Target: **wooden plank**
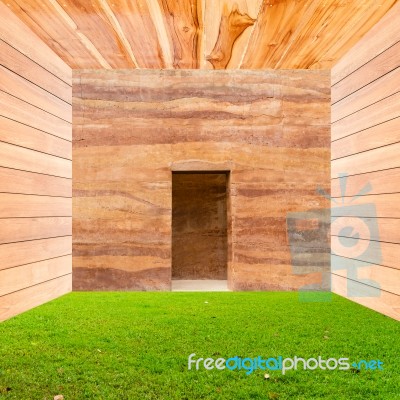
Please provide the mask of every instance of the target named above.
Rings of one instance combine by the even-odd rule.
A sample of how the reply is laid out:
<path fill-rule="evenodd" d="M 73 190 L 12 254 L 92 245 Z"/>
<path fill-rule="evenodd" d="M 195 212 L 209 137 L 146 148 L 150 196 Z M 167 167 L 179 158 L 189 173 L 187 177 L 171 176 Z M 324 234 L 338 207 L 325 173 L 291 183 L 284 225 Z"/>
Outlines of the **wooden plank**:
<path fill-rule="evenodd" d="M 3 321 L 14 316 L 38 306 L 72 291 L 72 278 L 70 273 L 68 275 L 45 282 L 2 297 L 0 297 L 0 321 Z"/>
<path fill-rule="evenodd" d="M 400 141 L 400 117 L 399 117 L 383 123 L 335 141 L 331 143 L 332 160 L 343 157 L 349 156 L 353 154 L 370 150 L 383 146 L 396 143 Z"/>
<path fill-rule="evenodd" d="M 308 21 L 314 10 L 316 1 L 310 2 L 297 2 L 284 0 L 286 1 L 264 1 L 259 12 L 258 18 L 250 38 L 250 41 L 243 58 L 241 69 L 261 69 L 274 68 L 280 60 L 290 42 L 293 32 L 296 32 L 296 26 L 301 26 L 303 18 Z"/>
<path fill-rule="evenodd" d="M 31 217 L 65 216 L 72 216 L 72 199 L 68 198 L 27 195 L 16 194 L 0 193 L 0 218 Z"/>
<path fill-rule="evenodd" d="M 365 285 L 359 283 L 355 283 L 355 287 L 360 291 L 364 291 L 366 297 L 349 297 L 348 294 L 347 279 L 343 277 L 332 274 L 332 292 L 349 299 L 350 300 L 372 309 L 378 312 L 400 321 L 400 296 L 383 291 L 381 291 L 379 297 L 374 297 L 368 296 L 370 289 Z"/>
<path fill-rule="evenodd" d="M 72 158 L 72 146 L 71 142 L 66 140 L 31 127 L 7 118 L 0 116 L 0 141 L 34 150 L 71 160 Z"/>
<path fill-rule="evenodd" d="M 400 285 L 398 284 L 400 280 L 400 270 L 398 269 L 373 264 L 362 261 L 350 259 L 334 255 L 331 257 L 332 271 L 333 274 L 344 277 L 351 277 L 351 279 L 361 283 L 366 283 L 365 280 L 369 281 L 368 285 L 400 296 Z"/>
<path fill-rule="evenodd" d="M 30 172 L 49 174 L 56 176 L 68 178 L 72 178 L 72 164 L 71 160 L 68 160 L 54 156 L 17 146 L 2 142 L 0 142 L 0 166 L 2 167 L 18 169 Z"/>
<path fill-rule="evenodd" d="M 116 2 L 110 2 L 110 6 L 106 0 L 87 1 L 81 0 L 75 1 L 69 0 L 65 0 L 60 3 L 60 10 L 54 2 L 53 7 L 57 10 L 59 18 L 68 25 L 69 29 L 82 43 L 92 53 L 91 47 L 88 46 L 89 41 L 98 52 L 106 63 L 113 69 L 136 68 L 136 60 L 131 58 L 132 49 L 126 45 L 126 39 L 122 30 L 115 23 L 115 16 L 110 9 L 116 7 Z M 129 17 L 136 19 L 135 27 L 138 23 L 136 14 L 129 12 Z M 146 31 L 146 35 L 142 35 L 140 39 L 144 42 L 148 40 Z M 139 16 L 144 13 L 144 9 L 137 9 Z M 90 60 L 85 60 L 85 65 Z M 107 68 L 107 64 L 102 66 Z M 119 0 L 117 4 L 122 3 Z"/>
<path fill-rule="evenodd" d="M 245 0 L 236 1 L 234 0 L 223 0 L 213 1 L 207 0 L 205 3 L 205 20 L 204 24 L 205 28 L 204 35 L 205 38 L 204 47 L 206 58 L 209 64 L 201 65 L 202 68 L 212 68 L 213 65 L 215 69 L 230 68 L 238 68 L 240 64 L 244 50 L 248 44 L 254 23 L 257 17 L 262 1 L 262 0 L 251 1 Z"/>
<path fill-rule="evenodd" d="M 0 244 L 18 242 L 63 236 L 72 236 L 72 221 L 71 217 L 50 217 L 48 218 L 10 218 L 0 219 Z"/>
<path fill-rule="evenodd" d="M 359 90 L 333 105 L 332 107 L 331 114 L 332 123 L 382 100 L 396 93 L 400 92 L 400 67 Z M 400 112 L 400 105 L 399 107 L 399 114 Z"/>
<path fill-rule="evenodd" d="M 353 72 L 367 63 L 373 58 L 379 54 L 385 51 L 399 40 L 400 34 L 400 25 L 398 22 L 400 15 L 400 3 L 396 3 L 386 14 L 351 50 L 334 65 L 332 72 L 332 84 L 335 84 L 340 81 Z"/>
<path fill-rule="evenodd" d="M 358 239 L 347 237 L 332 236 L 331 245 L 332 253 L 338 256 L 357 260 L 400 270 L 400 266 L 398 262 L 400 255 L 400 244 L 382 242 L 365 239 Z"/>
<path fill-rule="evenodd" d="M 67 140 L 71 141 L 72 132 L 72 128 L 70 123 L 48 113 L 21 100 L 4 92 L 0 91 L 0 101 L 2 105 L 0 112 L 1 116 L 9 118 L 21 123 L 54 135 Z"/>
<path fill-rule="evenodd" d="M 347 157 L 334 160 L 331 163 L 331 178 L 337 178 L 339 173 L 348 173 L 349 175 L 353 175 L 362 173 L 379 171 L 381 170 L 395 168 L 400 166 L 399 154 L 400 148 L 400 143 L 394 144 L 374 149 L 364 152 L 352 155 Z"/>
<path fill-rule="evenodd" d="M 358 198 L 350 204 L 350 209 L 345 207 L 337 206 L 332 200 L 332 217 L 346 216 L 365 217 L 396 218 L 400 218 L 400 208 L 396 206 L 400 200 L 400 193 L 391 194 L 373 195 L 362 196 Z M 376 210 L 365 207 L 356 207 L 364 205 L 373 205 Z"/>
<path fill-rule="evenodd" d="M 120 27 L 118 30 L 123 37 L 123 42 L 132 49 L 135 62 L 139 68 L 149 68 L 160 69 L 165 68 L 165 63 L 163 53 L 158 38 L 157 33 L 147 2 L 143 0 L 127 1 L 129 0 L 121 0 L 117 2 L 107 2 L 110 6 L 109 15 L 112 13 Z M 101 43 L 99 43 L 102 50 L 103 51 Z"/>
<path fill-rule="evenodd" d="M 366 185 L 370 185 L 370 189 L 367 194 L 373 194 L 396 193 L 400 192 L 400 168 L 393 168 L 395 169 L 385 170 L 357 175 L 347 177 L 347 181 L 345 195 L 348 196 L 356 196 Z M 340 183 L 341 179 L 337 177 L 331 180 L 331 193 L 332 197 L 341 197 L 341 192 Z"/>
<path fill-rule="evenodd" d="M 0 297 L 10 293 L 24 289 L 31 286 L 40 284 L 40 283 L 66 275 L 71 273 L 72 265 L 72 258 L 71 254 L 66 256 L 60 257 L 28 264 L 7 269 L 0 270 Z"/>
<path fill-rule="evenodd" d="M 352 73 L 351 75 L 332 86 L 332 105 L 354 92 L 376 80 L 398 67 L 399 67 L 399 61 L 398 54 L 400 54 L 400 40 L 398 42 Z"/>
<path fill-rule="evenodd" d="M 67 178 L 62 178 L 12 169 L 0 167 L 0 192 L 16 193 L 23 194 L 30 194 L 50 196 L 72 197 L 72 180 Z"/>
<path fill-rule="evenodd" d="M 37 36 L 37 32 L 28 28 L 12 11 L 6 4 L 0 2 L 0 14 L 2 17 L 2 22 L 0 25 L 0 38 L 4 41 L 35 62 L 52 73 L 67 84 L 71 86 L 72 74 L 71 68 L 54 52 Z M 30 18 L 27 14 L 25 18 Z M 27 4 L 31 2 L 24 2 Z"/>
<path fill-rule="evenodd" d="M 204 12 L 201 0 L 191 0 L 184 2 L 177 2 L 173 0 L 158 0 L 165 19 L 165 22 L 170 39 L 170 46 L 173 50 L 173 67 L 177 69 L 188 69 L 199 68 L 201 62 L 203 50 L 203 26 Z"/>
<path fill-rule="evenodd" d="M 368 240 L 372 240 L 385 242 L 399 244 L 400 242 L 400 220 L 393 218 L 363 218 L 342 217 L 338 218 L 333 218 L 331 226 L 331 234 L 335 236 L 339 235 L 343 228 L 350 227 L 354 227 L 361 239 Z M 376 223 L 378 224 L 378 229 L 371 232 L 369 226 Z"/>
<path fill-rule="evenodd" d="M 330 69 L 351 49 L 374 27 L 391 8 L 395 4 L 397 0 L 386 0 L 383 2 L 377 2 L 373 0 L 367 1 L 356 1 L 344 2 L 340 1 L 334 2 L 335 8 L 332 14 L 339 17 L 325 23 L 320 31 L 313 31 L 314 35 L 310 34 L 310 48 L 314 48 L 318 56 L 316 57 L 317 61 L 312 64 L 307 63 L 310 69 Z M 356 10 L 351 10 L 350 5 L 358 6 Z"/>
<path fill-rule="evenodd" d="M 67 236 L 65 237 L 59 237 L 47 239 L 36 240 L 14 243 L 0 245 L 0 258 L 2 261 L 0 265 L 0 270 L 49 259 L 72 254 L 72 236 Z"/>
<path fill-rule="evenodd" d="M 2 66 L 0 66 L 0 90 L 1 90 L 26 102 L 60 118 L 72 124 L 72 112 L 71 105 L 67 103 L 36 85 L 30 82 Z"/>
<path fill-rule="evenodd" d="M 0 39 L 0 64 L 9 70 L 14 72 L 29 81 L 34 83 L 43 89 L 56 96 L 69 104 L 72 102 L 71 95 L 71 82 L 68 84 L 51 73 L 46 69 L 38 64 L 4 41 Z"/>
<path fill-rule="evenodd" d="M 367 129 L 395 118 L 399 117 L 400 113 L 400 93 L 395 94 L 367 107 L 332 124 L 332 140 L 336 140 L 360 131 Z"/>
<path fill-rule="evenodd" d="M 110 68 L 110 66 L 93 44 L 84 34 L 79 31 L 78 27 L 68 14 L 56 0 L 50 0 L 45 2 L 37 0 L 31 0 L 28 2 L 21 0 L 9 0 L 8 5 L 14 14 L 31 30 L 61 58 L 68 64 L 70 68 Z M 45 63 L 40 65 L 46 65 Z"/>

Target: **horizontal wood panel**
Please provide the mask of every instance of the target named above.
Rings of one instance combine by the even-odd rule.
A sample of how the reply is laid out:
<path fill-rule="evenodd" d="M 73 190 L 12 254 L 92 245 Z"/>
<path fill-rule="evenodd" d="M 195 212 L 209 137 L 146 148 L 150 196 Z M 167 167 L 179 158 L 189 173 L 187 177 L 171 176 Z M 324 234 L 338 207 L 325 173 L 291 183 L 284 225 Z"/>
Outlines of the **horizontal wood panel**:
<path fill-rule="evenodd" d="M 400 24 L 398 23 L 400 15 L 400 3 L 396 3 L 392 8 L 351 50 L 334 65 L 332 72 L 332 83 L 333 85 L 340 81 L 353 72 L 368 62 L 377 55 L 382 53 L 394 44 L 398 42 L 400 35 Z"/>
<path fill-rule="evenodd" d="M 332 216 L 348 216 L 350 215 L 358 217 L 370 217 L 391 218 L 400 218 L 400 209 L 398 205 L 400 201 L 400 192 L 395 194 L 369 195 L 360 197 L 349 206 L 351 208 L 337 206 L 332 201 Z M 373 205 L 373 207 L 361 207 L 364 205 Z"/>
<path fill-rule="evenodd" d="M 399 258 L 400 260 L 400 244 L 388 243 L 376 241 L 372 241 L 367 239 L 357 239 L 349 237 L 344 237 L 332 236 L 331 243 L 331 250 L 335 255 L 372 263 L 396 269 L 400 269 Z"/>
<path fill-rule="evenodd" d="M 368 286 L 358 283 L 354 283 L 354 284 L 358 291 L 362 292 L 366 295 L 362 297 L 348 297 L 348 280 L 342 276 L 332 275 L 332 291 L 335 293 L 374 310 L 397 320 L 400 320 L 400 296 L 381 290 L 378 297 L 371 296 L 371 290 Z M 375 290 L 373 294 L 376 294 Z"/>
<path fill-rule="evenodd" d="M 0 39 L 0 64 L 9 70 L 14 72 L 29 81 L 34 83 L 43 89 L 70 104 L 71 104 L 71 90 L 72 92 L 71 83 L 69 85 L 54 75 L 46 69 L 30 59 L 7 43 Z"/>
<path fill-rule="evenodd" d="M 399 67 L 347 97 L 333 105 L 332 106 L 332 122 L 337 121 L 362 109 L 367 107 L 400 91 L 400 67 Z"/>
<path fill-rule="evenodd" d="M 400 92 L 369 106 L 332 124 L 332 140 L 336 140 L 352 134 L 358 132 L 362 131 L 376 125 L 381 124 L 392 119 L 399 117 Z"/>
<path fill-rule="evenodd" d="M 0 270 L 0 297 L 13 292 L 21 290 L 27 287 L 36 285 L 46 281 L 60 277 L 71 273 L 72 263 L 72 256 L 68 255 L 43 261 L 22 265 L 7 269 Z"/>
<path fill-rule="evenodd" d="M 31 59 L 48 70 L 67 84 L 71 84 L 72 75 L 71 68 L 60 58 L 31 30 L 8 8 L 6 4 L 0 2 L 0 13 L 2 17 L 2 22 L 0 25 L 0 38 Z"/>
<path fill-rule="evenodd" d="M 362 261 L 345 258 L 333 255 L 331 258 L 331 265 L 332 273 L 344 277 L 350 278 L 358 282 L 395 294 L 400 295 L 400 270 L 372 264 Z"/>
<path fill-rule="evenodd" d="M 12 95 L 30 104 L 71 123 L 72 123 L 72 114 L 71 105 L 62 100 L 50 93 L 13 72 L 0 65 L 0 90 Z"/>
<path fill-rule="evenodd" d="M 362 131 L 332 142 L 331 147 L 332 159 L 335 159 L 351 155 L 352 154 L 370 150 L 379 147 L 400 142 L 400 115 L 399 117 L 375 126 Z"/>
<path fill-rule="evenodd" d="M 7 319 L 54 299 L 72 291 L 72 281 L 71 274 L 68 275 L 58 278 L 33 286 L 21 290 L 5 296 L 0 297 L 0 321 Z"/>
<path fill-rule="evenodd" d="M 387 50 L 377 56 L 354 72 L 346 79 L 345 79 L 332 86 L 332 99 L 331 97 L 332 104 L 334 104 L 365 86 L 385 75 L 399 66 L 399 61 L 398 54 L 400 54 L 400 41 L 399 41 Z"/>
<path fill-rule="evenodd" d="M 35 150 L 56 156 L 72 160 L 72 145 L 70 141 L 58 137 L 33 128 L 29 126 L 4 117 L 0 116 L 0 141 L 1 141 Z"/>
<path fill-rule="evenodd" d="M 45 238 L 51 238 L 61 236 L 67 236 L 71 237 L 72 233 L 72 217 L 47 217 L 45 218 L 10 218 L 0 219 L 0 244 L 33 240 Z"/>
<path fill-rule="evenodd" d="M 373 172 L 391 168 L 395 168 L 400 166 L 399 154 L 400 150 L 400 143 L 394 144 L 374 149 L 342 158 L 333 160 L 331 164 L 331 174 L 332 178 L 337 178 L 339 173 L 347 173 L 351 175 L 369 172 Z"/>
<path fill-rule="evenodd" d="M 365 218 L 341 217 L 332 219 L 331 230 L 332 235 L 339 235 L 342 229 L 350 227 L 355 228 L 361 239 L 380 241 L 385 242 L 399 244 L 400 242 L 400 219 L 388 218 Z M 378 230 L 373 229 L 372 232 L 368 227 L 374 224 L 378 224 Z"/>
<path fill-rule="evenodd" d="M 347 176 L 347 180 L 345 194 L 347 196 L 356 196 L 366 185 L 370 185 L 370 189 L 367 194 L 400 193 L 400 168 L 395 168 L 393 169 L 380 171 L 351 176 Z M 340 197 L 341 195 L 340 178 L 332 179 L 331 188 L 331 197 Z"/>
<path fill-rule="evenodd" d="M 72 203 L 71 198 L 66 198 L 42 196 L 0 193 L 0 218 L 27 217 L 62 216 L 72 216 Z"/>
<path fill-rule="evenodd" d="M 59 118 L 4 92 L 0 91 L 0 102 L 2 103 L 2 107 L 0 111 L 1 115 L 32 127 L 54 135 L 67 140 L 71 141 L 72 131 L 71 124 Z"/>
<path fill-rule="evenodd" d="M 23 194 L 32 194 L 50 196 L 72 197 L 72 184 L 71 179 L 57 177 L 35 173 L 0 167 L 0 192 L 16 193 Z"/>
<path fill-rule="evenodd" d="M 57 176 L 68 178 L 72 178 L 72 161 L 21 147 L 2 142 L 0 142 L 0 166 L 3 167 L 11 168 L 45 174 L 50 174 Z"/>
<path fill-rule="evenodd" d="M 0 265 L 0 269 L 6 269 L 26 264 L 72 254 L 72 238 L 70 235 L 65 237 L 59 237 L 21 242 L 5 244 L 0 244 L 0 258 L 2 261 Z"/>

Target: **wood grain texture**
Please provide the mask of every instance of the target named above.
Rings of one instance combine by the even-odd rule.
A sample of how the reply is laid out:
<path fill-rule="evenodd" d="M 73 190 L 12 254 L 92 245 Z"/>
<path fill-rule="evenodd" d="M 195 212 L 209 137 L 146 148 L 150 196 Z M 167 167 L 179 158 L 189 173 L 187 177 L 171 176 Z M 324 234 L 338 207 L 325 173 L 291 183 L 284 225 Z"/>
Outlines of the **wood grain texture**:
<path fill-rule="evenodd" d="M 28 59 L 33 61 L 44 68 L 52 74 L 60 79 L 67 85 L 71 86 L 72 73 L 71 69 L 63 59 L 56 56 L 56 53 L 52 51 L 48 44 L 43 42 L 34 30 L 29 29 L 25 24 L 21 23 L 20 15 L 14 13 L 12 8 L 8 6 L 10 2 L 5 3 L 1 0 L 0 5 L 1 24 L 0 25 L 0 39 L 15 49 L 22 54 Z M 2 55 L 2 58 L 7 56 Z"/>
<path fill-rule="evenodd" d="M 348 281 L 345 277 L 334 275 L 332 275 L 332 291 L 351 300 L 397 320 L 400 320 L 400 296 L 382 290 L 379 292 L 373 291 L 374 296 L 371 296 L 371 291 L 370 287 L 356 282 L 353 284 L 362 295 L 358 297 L 348 296 Z"/>
<path fill-rule="evenodd" d="M 10 294 L 5 296 L 0 297 L 0 321 L 2 321 L 45 303 L 56 298 L 68 293 L 72 291 L 71 280 L 71 274 L 69 274 L 64 276 L 41 283 L 35 286 L 32 286 Z"/>
<path fill-rule="evenodd" d="M 70 217 L 48 217 L 44 218 L 4 218 L 0 219 L 0 244 L 9 243 L 30 241 L 45 238 L 49 238 L 65 236 L 71 237 L 72 233 L 72 221 Z"/>
<path fill-rule="evenodd" d="M 184 1 L 166 0 L 93 0 L 89 2 L 82 0 L 1 0 L 6 18 L 10 13 L 13 20 L 20 18 L 26 25 L 21 34 L 30 29 L 55 53 L 73 69 L 130 69 L 134 68 L 169 69 L 212 69 L 212 64 L 206 60 L 207 56 L 216 68 L 241 69 L 329 69 L 336 63 L 367 33 L 371 38 L 378 30 L 374 25 L 384 18 L 380 25 L 395 35 L 397 31 L 396 18 L 384 16 L 398 0 L 387 0 L 380 2 L 373 0 L 350 0 L 345 2 L 336 0 L 188 0 Z M 359 47 L 351 68 L 343 72 L 338 70 L 342 79 L 359 68 L 369 60 L 369 48 Z M 390 38 L 374 44 L 373 50 L 385 50 L 397 42 Z M 4 32 L 15 32 L 13 23 L 7 21 Z"/>
<path fill-rule="evenodd" d="M 377 125 L 334 141 L 331 144 L 332 157 L 336 159 L 371 150 L 400 142 L 400 117 L 398 117 Z"/>
<path fill-rule="evenodd" d="M 59 257 L 51 259 L 18 266 L 11 268 L 0 270 L 0 298 L 10 293 L 25 289 L 27 287 L 36 285 L 71 273 L 71 266 L 72 260 L 70 254 L 69 256 Z"/>
<path fill-rule="evenodd" d="M 333 122 L 345 118 L 345 117 L 358 111 L 399 92 L 400 92 L 400 67 L 399 67 L 390 72 L 364 87 L 360 89 L 356 92 L 349 95 L 332 106 L 332 115 L 336 119 L 331 121 Z"/>
<path fill-rule="evenodd" d="M 71 164 L 71 160 L 68 160 L 21 147 L 2 142 L 0 142 L 0 166 L 4 167 L 45 174 L 51 173 L 55 176 L 70 178 L 72 177 Z"/>
<path fill-rule="evenodd" d="M 204 24 L 204 54 L 209 55 L 215 47 L 219 37 L 221 36 L 222 20 L 224 14 L 224 10 L 231 11 L 236 7 L 240 14 L 249 16 L 252 20 L 256 20 L 263 0 L 250 1 L 246 0 L 217 0 L 209 1 L 205 1 Z M 222 42 L 222 50 L 229 55 L 230 59 L 226 66 L 229 70 L 238 68 L 242 60 L 243 53 L 248 45 L 254 22 L 251 27 L 246 28 L 234 42 L 233 46 L 228 47 Z M 202 68 L 212 68 L 211 64 L 208 62 L 199 66 Z M 230 33 L 225 31 L 225 35 Z"/>
<path fill-rule="evenodd" d="M 335 88 L 332 91 L 332 104 L 334 104 L 367 85 L 376 80 L 383 77 L 385 75 L 398 67 L 398 55 L 400 52 L 400 41 L 399 41 L 387 49 L 387 51 L 382 52 L 370 61 L 354 71 L 352 75 L 351 79 L 343 79 L 332 86 Z"/>
<path fill-rule="evenodd" d="M 399 117 L 398 108 L 398 104 L 400 104 L 400 91 L 380 101 L 376 104 L 371 104 L 368 106 L 332 124 L 332 140 L 336 140 L 381 124 Z M 385 113 L 381 111 L 385 109 Z"/>
<path fill-rule="evenodd" d="M 206 58 L 212 65 L 214 69 L 225 69 L 230 61 L 231 57 L 232 57 L 233 47 L 236 41 L 248 27 L 252 26 L 256 22 L 248 14 L 240 13 L 237 4 L 234 4 L 230 11 L 225 3 L 222 11 L 218 37 L 214 47 L 210 54 Z"/>
<path fill-rule="evenodd" d="M 398 55 L 400 32 L 398 22 L 400 7 L 397 3 L 388 13 L 332 70 L 332 174 L 331 192 L 333 197 L 331 234 L 332 250 L 332 275 L 333 291 L 394 318 L 400 319 L 400 280 L 398 263 L 400 238 L 398 233 L 400 213 L 396 210 L 400 195 L 399 156 L 400 100 L 400 61 Z M 347 178 L 339 178 L 339 174 L 349 174 Z M 361 293 L 357 298 L 352 298 L 355 292 Z"/>
<path fill-rule="evenodd" d="M 72 210 L 71 199 L 69 198 L 42 196 L 27 195 L 3 193 L 0 193 L 0 203 L 1 207 L 0 214 L 0 218 L 32 217 L 64 216 L 71 216 Z"/>
<path fill-rule="evenodd" d="M 61 59 L 1 3 L 0 54 L 0 99 L 1 103 L 0 120 L 0 255 L 2 262 L 0 268 L 0 320 L 5 319 L 52 299 L 71 290 L 72 216 L 72 149 L 71 142 L 72 120 L 72 92 L 71 71 Z M 30 7 L 35 5 L 30 2 L 24 5 Z"/>
<path fill-rule="evenodd" d="M 72 146 L 70 141 L 58 137 L 15 121 L 4 117 L 0 117 L 0 141 L 4 142 L 51 155 L 71 160 L 72 158 Z"/>
<path fill-rule="evenodd" d="M 378 241 L 399 244 L 400 242 L 400 220 L 395 218 L 384 218 L 368 217 L 362 218 L 343 217 L 339 218 L 335 218 L 331 225 L 331 232 L 333 236 L 338 236 L 343 229 L 349 226 L 357 228 L 357 233 L 361 239 L 366 240 Z M 364 229 L 376 223 L 378 226 L 378 230 L 372 232 L 368 229 Z"/>
<path fill-rule="evenodd" d="M 5 68 L 0 65 L 0 90 L 12 95 L 34 106 L 70 123 L 72 122 L 71 107 L 69 103 L 67 103 L 43 89 Z"/>
<path fill-rule="evenodd" d="M 346 192 L 346 196 L 354 196 L 358 194 L 361 189 L 370 184 L 370 189 L 367 194 L 375 194 L 396 193 L 400 193 L 400 168 L 394 168 L 392 169 L 350 176 L 347 179 Z M 336 177 L 332 179 L 331 190 L 331 196 L 337 198 L 341 196 L 340 178 Z"/>
<path fill-rule="evenodd" d="M 72 254 L 72 242 L 70 236 L 65 236 L 63 237 L 57 237 L 53 238 L 27 241 L 0 245 L 0 253 L 2 260 L 0 267 L 0 269 L 6 269 L 45 260 L 43 258 L 48 259 L 56 259 L 59 257 L 70 255 Z M 72 262 L 69 262 L 69 268 L 72 268 Z"/>
<path fill-rule="evenodd" d="M 66 140 L 71 140 L 71 130 L 72 128 L 71 123 L 59 118 L 16 97 L 7 93 L 0 91 L 0 100 L 2 104 L 2 107 L 0 111 L 0 115 L 31 127 L 54 135 Z"/>
<path fill-rule="evenodd" d="M 336 178 L 339 173 L 347 173 L 351 175 L 362 173 L 371 172 L 399 167 L 399 158 L 398 158 L 400 147 L 400 143 L 396 143 L 388 146 L 380 147 L 363 152 L 354 154 L 343 158 L 337 159 L 332 161 L 332 168 L 331 170 L 332 178 Z"/>
<path fill-rule="evenodd" d="M 28 81 L 33 82 L 38 86 L 48 92 L 53 94 L 62 100 L 70 104 L 71 102 L 71 85 L 65 82 L 51 73 L 48 73 L 48 70 L 20 52 L 10 45 L 1 39 L 0 40 L 0 65 L 17 74 Z"/>
<path fill-rule="evenodd" d="M 312 246 L 307 248 L 293 241 L 298 263 L 292 271 L 290 244 L 286 229 L 287 213 L 305 212 L 309 210 L 329 207 L 328 201 L 316 193 L 316 186 L 322 186 L 329 192 L 330 153 L 329 149 L 330 81 L 328 73 L 316 71 L 271 71 L 267 72 L 249 71 L 134 71 L 75 71 L 73 108 L 75 125 L 73 132 L 73 195 L 74 237 L 73 251 L 74 288 L 78 290 L 169 290 L 171 277 L 171 261 L 172 171 L 231 170 L 229 203 L 232 213 L 229 242 L 233 251 L 228 255 L 228 278 L 232 290 L 295 290 L 307 284 L 314 284 L 316 288 L 328 288 L 323 276 L 329 266 L 328 221 L 323 228 L 303 234 L 313 236 Z"/>
<path fill-rule="evenodd" d="M 399 41 L 400 29 L 398 22 L 400 14 L 400 3 L 394 1 L 384 2 L 390 11 L 366 33 L 362 40 L 353 43 L 354 47 L 350 48 L 348 52 L 334 65 L 332 72 L 332 84 L 334 85 L 348 76 L 358 69 L 362 67 L 376 57 L 385 52 L 392 46 Z"/>
<path fill-rule="evenodd" d="M 366 239 L 357 239 L 349 237 L 344 237 L 332 236 L 331 245 L 331 250 L 335 255 L 369 263 L 369 259 L 373 258 L 376 262 L 379 260 L 379 265 L 399 270 L 400 268 L 398 261 L 400 254 L 400 245 L 397 243 L 388 243 L 376 240 L 374 241 Z M 392 283 L 398 286 L 398 280 L 394 280 Z M 364 252 L 366 248 L 368 248 L 368 252 Z"/>
<path fill-rule="evenodd" d="M 199 68 L 202 49 L 203 13 L 202 1 L 198 0 L 191 0 L 184 2 L 177 2 L 173 0 L 158 0 L 166 22 L 167 30 L 169 34 L 170 46 L 173 50 L 173 67 L 177 69 L 194 68 Z"/>

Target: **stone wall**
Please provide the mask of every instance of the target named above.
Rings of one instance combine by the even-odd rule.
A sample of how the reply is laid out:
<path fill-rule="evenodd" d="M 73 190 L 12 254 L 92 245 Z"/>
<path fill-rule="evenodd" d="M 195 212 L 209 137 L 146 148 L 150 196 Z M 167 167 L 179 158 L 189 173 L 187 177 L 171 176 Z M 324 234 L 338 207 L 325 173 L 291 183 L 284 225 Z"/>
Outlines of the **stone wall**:
<path fill-rule="evenodd" d="M 108 71 L 83 70 L 74 72 L 73 89 L 73 115 L 74 121 L 73 144 L 73 285 L 75 290 L 170 290 L 171 279 L 172 171 L 230 171 L 227 204 L 230 214 L 227 221 L 228 239 L 228 284 L 232 290 L 296 290 L 305 285 L 321 282 L 321 271 L 329 271 L 329 247 L 326 223 L 313 224 L 293 239 L 287 229 L 287 218 L 295 213 L 329 208 L 329 201 L 316 192 L 317 186 L 330 192 L 330 71 L 198 71 L 193 70 L 157 71 L 142 70 Z M 311 246 L 303 246 L 311 228 L 313 238 Z M 296 253 L 296 268 L 292 268 L 292 256 Z"/>

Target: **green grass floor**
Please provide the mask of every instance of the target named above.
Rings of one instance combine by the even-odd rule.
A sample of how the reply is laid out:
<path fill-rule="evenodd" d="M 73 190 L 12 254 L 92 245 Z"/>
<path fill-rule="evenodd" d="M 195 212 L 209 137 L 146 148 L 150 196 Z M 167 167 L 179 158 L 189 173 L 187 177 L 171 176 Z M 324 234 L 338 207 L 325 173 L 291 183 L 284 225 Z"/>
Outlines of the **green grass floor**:
<path fill-rule="evenodd" d="M 26 400 L 52 399 L 56 395 L 62 394 L 66 400 L 97 399 L 362 399 L 400 399 L 400 323 L 335 295 L 330 302 L 299 302 L 297 293 L 112 293 L 95 293 L 72 293 L 0 324 L 0 398 Z M 278 370 L 269 372 L 269 379 L 264 379 L 265 371 L 257 370 L 247 376 L 246 370 L 187 370 L 188 355 L 195 352 L 197 357 L 285 357 L 348 357 L 352 361 L 378 359 L 383 362 L 383 371 L 353 368 L 349 370 L 305 370 L 289 371 L 284 375 Z"/>

